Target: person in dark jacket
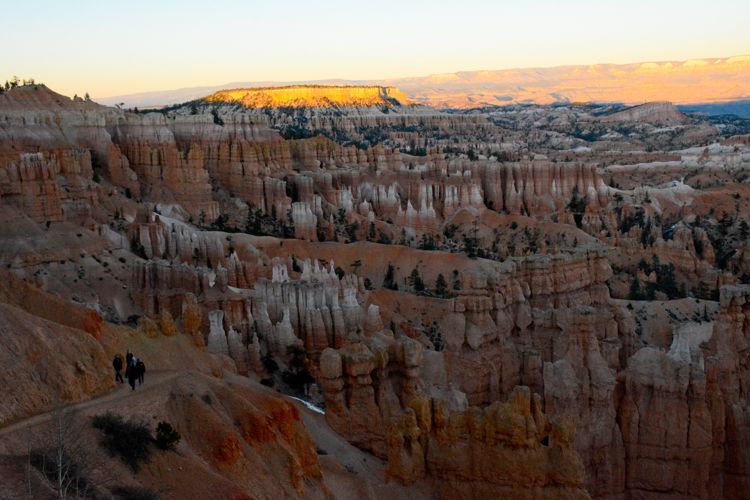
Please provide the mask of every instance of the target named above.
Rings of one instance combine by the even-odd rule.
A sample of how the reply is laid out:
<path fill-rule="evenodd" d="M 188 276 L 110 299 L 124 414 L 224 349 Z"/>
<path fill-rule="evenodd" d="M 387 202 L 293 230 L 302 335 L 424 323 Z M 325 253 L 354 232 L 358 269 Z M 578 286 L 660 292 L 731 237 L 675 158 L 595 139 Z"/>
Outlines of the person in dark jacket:
<path fill-rule="evenodd" d="M 131 366 L 133 357 L 134 355 L 128 350 L 126 354 L 126 367 L 129 366 Z"/>
<path fill-rule="evenodd" d="M 121 372 L 123 365 L 123 361 L 121 356 L 119 353 L 115 355 L 113 362 L 113 367 L 115 371 L 115 379 L 117 383 L 118 379 L 121 383 L 125 383 Z"/>
<path fill-rule="evenodd" d="M 126 368 L 125 376 L 128 380 L 129 385 L 131 386 L 131 390 L 135 390 L 135 383 L 138 377 L 136 369 L 135 364 L 129 362 Z"/>
<path fill-rule="evenodd" d="M 140 386 L 144 381 L 145 369 L 145 365 L 142 360 L 139 359 L 136 363 L 135 368 L 135 369 Z"/>

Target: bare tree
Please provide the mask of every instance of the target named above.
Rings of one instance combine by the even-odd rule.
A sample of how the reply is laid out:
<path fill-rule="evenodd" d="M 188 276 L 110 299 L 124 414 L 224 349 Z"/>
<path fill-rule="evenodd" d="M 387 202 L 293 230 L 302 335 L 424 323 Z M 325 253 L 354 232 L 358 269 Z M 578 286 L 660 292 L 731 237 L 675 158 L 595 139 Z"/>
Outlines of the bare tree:
<path fill-rule="evenodd" d="M 26 429 L 27 435 L 26 444 L 27 442 L 27 458 L 25 466 L 25 478 L 25 488 L 28 500 L 32 500 L 35 498 L 32 483 L 33 470 L 32 461 L 32 449 L 31 445 L 32 441 L 30 429 Z"/>
<path fill-rule="evenodd" d="M 50 415 L 49 419 L 36 434 L 33 445 L 29 445 L 26 484 L 26 488 L 30 498 L 34 497 L 32 489 L 32 467 L 38 469 L 56 493 L 59 500 L 70 498 L 87 498 L 95 494 L 99 488 L 105 486 L 102 479 L 107 477 L 102 468 L 102 462 L 96 460 L 90 446 L 86 448 L 85 429 L 90 421 L 78 415 L 76 411 L 69 406 L 59 405 Z"/>

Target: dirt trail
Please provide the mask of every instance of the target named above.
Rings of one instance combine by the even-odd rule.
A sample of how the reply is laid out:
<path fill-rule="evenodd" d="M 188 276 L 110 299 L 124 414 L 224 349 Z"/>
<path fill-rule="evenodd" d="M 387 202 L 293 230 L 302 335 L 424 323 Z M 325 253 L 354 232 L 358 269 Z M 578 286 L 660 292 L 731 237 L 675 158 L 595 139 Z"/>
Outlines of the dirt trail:
<path fill-rule="evenodd" d="M 85 414 L 98 413 L 112 408 L 114 403 L 119 403 L 126 400 L 133 400 L 142 399 L 145 394 L 151 394 L 164 384 L 173 380 L 183 372 L 173 371 L 153 371 L 147 373 L 143 385 L 139 386 L 133 391 L 127 383 L 118 385 L 111 391 L 98 397 L 70 405 L 69 409 Z M 38 426 L 47 422 L 53 417 L 54 411 L 38 414 L 11 424 L 0 429 L 0 438 L 6 435 L 11 435 L 25 429 Z"/>

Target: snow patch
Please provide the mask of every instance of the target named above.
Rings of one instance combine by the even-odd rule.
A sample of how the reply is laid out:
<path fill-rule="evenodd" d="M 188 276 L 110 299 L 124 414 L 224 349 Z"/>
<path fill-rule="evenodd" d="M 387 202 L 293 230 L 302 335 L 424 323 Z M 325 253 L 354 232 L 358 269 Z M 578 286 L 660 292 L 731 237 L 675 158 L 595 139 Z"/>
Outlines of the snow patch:
<path fill-rule="evenodd" d="M 326 414 L 325 413 L 325 411 L 319 407 L 307 401 L 297 397 L 291 396 L 289 396 L 290 398 L 300 402 L 301 403 L 305 406 L 312 411 L 322 415 Z"/>

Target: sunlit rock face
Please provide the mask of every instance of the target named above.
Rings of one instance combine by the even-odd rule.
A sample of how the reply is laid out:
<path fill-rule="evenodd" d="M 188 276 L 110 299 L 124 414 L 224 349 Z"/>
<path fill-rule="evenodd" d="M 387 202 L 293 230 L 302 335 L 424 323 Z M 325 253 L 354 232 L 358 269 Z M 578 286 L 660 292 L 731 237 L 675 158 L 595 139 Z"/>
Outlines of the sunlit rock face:
<path fill-rule="evenodd" d="M 240 103 L 247 108 L 274 107 L 323 107 L 334 106 L 355 107 L 409 105 L 409 100 L 404 93 L 394 87 L 366 86 L 290 86 L 281 87 L 238 89 L 219 91 L 205 98 L 209 102 Z"/>

